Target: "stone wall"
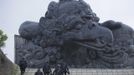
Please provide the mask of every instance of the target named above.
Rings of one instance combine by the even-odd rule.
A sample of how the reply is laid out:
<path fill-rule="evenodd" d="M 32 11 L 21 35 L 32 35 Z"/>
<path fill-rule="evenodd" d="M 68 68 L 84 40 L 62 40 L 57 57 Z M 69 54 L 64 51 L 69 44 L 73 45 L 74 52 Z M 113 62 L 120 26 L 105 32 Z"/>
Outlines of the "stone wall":
<path fill-rule="evenodd" d="M 0 48 L 0 75 L 19 75 L 19 67 L 11 62 L 5 55 L 1 50 Z"/>

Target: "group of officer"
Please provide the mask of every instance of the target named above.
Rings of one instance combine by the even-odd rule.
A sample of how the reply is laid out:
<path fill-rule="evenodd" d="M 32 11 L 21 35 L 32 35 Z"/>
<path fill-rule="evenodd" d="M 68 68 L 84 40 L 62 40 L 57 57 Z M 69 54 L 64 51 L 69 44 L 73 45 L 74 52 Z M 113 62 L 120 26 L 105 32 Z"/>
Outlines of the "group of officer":
<path fill-rule="evenodd" d="M 57 64 L 53 72 L 52 71 L 50 66 L 47 62 L 43 67 L 42 71 L 43 69 L 43 71 L 42 73 L 40 69 L 37 70 L 37 72 L 35 72 L 35 75 L 43 75 L 44 72 L 44 75 L 65 75 L 70 74 L 69 69 L 67 65 L 63 63 Z"/>
<path fill-rule="evenodd" d="M 41 72 L 41 69 L 39 67 L 38 70 L 35 73 L 34 75 L 67 75 L 67 74 L 70 74 L 70 72 L 69 72 L 69 68 L 68 68 L 67 64 L 64 63 L 58 63 L 58 64 L 56 64 L 54 71 L 52 72 L 51 68 L 48 62 L 47 62 L 44 65 Z M 26 60 L 23 57 L 22 60 L 20 60 L 19 64 L 18 64 L 20 66 L 20 70 L 21 70 L 21 75 L 24 75 L 25 72 L 25 70 L 27 68 L 27 63 Z M 42 72 L 43 71 L 43 72 Z"/>

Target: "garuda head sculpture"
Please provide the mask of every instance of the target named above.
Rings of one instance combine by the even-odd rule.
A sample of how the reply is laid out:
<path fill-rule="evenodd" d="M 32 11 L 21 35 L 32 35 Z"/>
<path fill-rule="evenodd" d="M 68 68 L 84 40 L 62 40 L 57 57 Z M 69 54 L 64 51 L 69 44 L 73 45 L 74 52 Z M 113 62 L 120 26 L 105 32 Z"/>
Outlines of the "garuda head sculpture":
<path fill-rule="evenodd" d="M 35 58 L 31 58 L 33 62 L 36 61 L 40 61 L 44 62 L 48 61 L 52 64 L 60 62 L 64 62 L 68 63 L 71 67 L 80 67 L 101 68 L 121 68 L 128 67 L 128 63 L 125 63 L 128 61 L 129 55 L 126 51 L 130 50 L 126 49 L 120 45 L 115 43 L 116 42 L 121 43 L 123 42 L 119 41 L 121 36 L 116 37 L 116 35 L 124 35 L 124 36 L 128 33 L 124 34 L 119 34 L 120 32 L 124 32 L 128 31 L 129 35 L 126 36 L 125 40 L 129 38 L 133 40 L 133 31 L 130 27 L 131 30 L 127 29 L 126 25 L 112 21 L 108 21 L 103 23 L 99 23 L 99 19 L 95 13 L 92 10 L 88 4 L 87 4 L 82 0 L 61 0 L 58 2 L 51 2 L 48 7 L 48 9 L 44 17 L 41 17 L 39 23 L 32 22 L 28 21 L 25 22 L 21 25 L 19 30 L 20 36 L 27 40 L 31 41 L 32 43 L 42 49 L 43 55 L 42 59 Z M 133 45 L 133 42 L 130 42 L 132 43 L 125 47 L 127 47 L 127 48 L 131 45 Z M 124 26 L 124 31 L 120 31 Z M 42 65 L 44 64 L 42 63 L 37 65 L 37 66 Z M 124 40 L 124 38 L 121 38 L 122 39 Z"/>

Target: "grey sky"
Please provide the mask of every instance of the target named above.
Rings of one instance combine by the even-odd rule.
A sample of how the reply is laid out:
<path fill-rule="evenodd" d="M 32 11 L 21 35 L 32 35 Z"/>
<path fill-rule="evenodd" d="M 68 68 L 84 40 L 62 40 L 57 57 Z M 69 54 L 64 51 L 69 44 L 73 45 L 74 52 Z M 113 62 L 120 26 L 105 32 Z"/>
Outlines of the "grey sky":
<path fill-rule="evenodd" d="M 52 1 L 59 1 L 57 0 L 0 0 L 0 29 L 2 29 L 8 36 L 9 37 L 7 41 L 6 40 L 6 45 L 3 51 L 13 62 L 14 60 L 14 34 L 18 34 L 18 29 L 21 23 L 27 20 L 36 21 L 38 22 L 41 16 L 45 16 L 44 15 L 47 9 L 48 4 Z M 100 18 L 100 22 L 103 22 L 107 20 L 113 20 L 122 22 L 134 28 L 134 8 L 133 10 L 134 4 L 134 0 L 84 0 L 90 5 L 92 9 Z"/>

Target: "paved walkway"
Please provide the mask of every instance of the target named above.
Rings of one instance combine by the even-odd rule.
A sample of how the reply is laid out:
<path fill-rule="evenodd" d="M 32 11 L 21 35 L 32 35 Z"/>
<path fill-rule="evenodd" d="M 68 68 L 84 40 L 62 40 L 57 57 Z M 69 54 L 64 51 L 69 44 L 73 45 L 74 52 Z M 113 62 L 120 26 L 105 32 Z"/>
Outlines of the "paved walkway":
<path fill-rule="evenodd" d="M 115 70 L 111 69 L 79 69 L 71 68 L 70 71 L 70 75 L 134 75 L 134 69 L 113 69 Z M 36 71 L 36 69 L 27 69 L 25 75 L 34 75 L 34 74 Z M 53 70 L 53 69 L 52 68 L 52 70 Z"/>

